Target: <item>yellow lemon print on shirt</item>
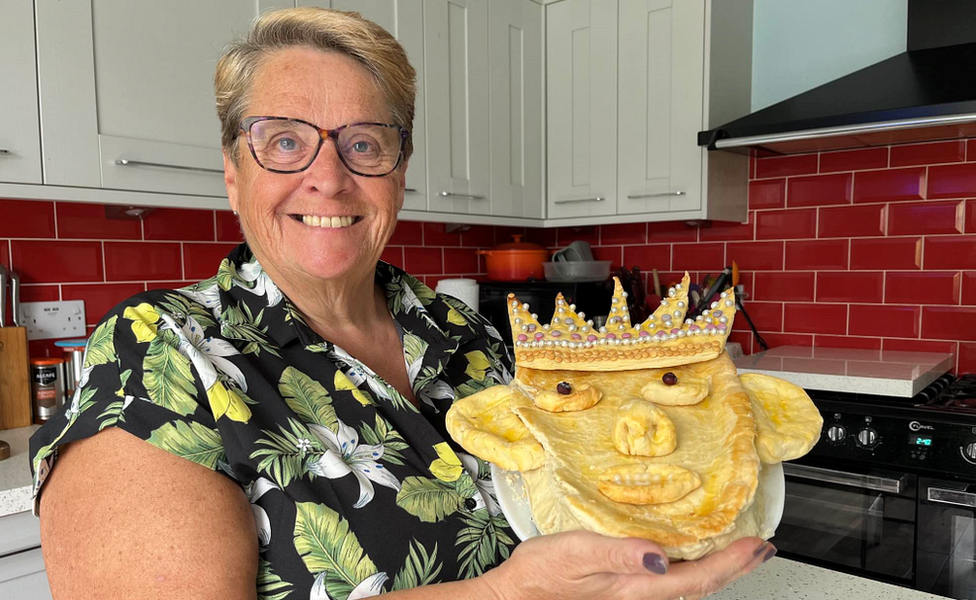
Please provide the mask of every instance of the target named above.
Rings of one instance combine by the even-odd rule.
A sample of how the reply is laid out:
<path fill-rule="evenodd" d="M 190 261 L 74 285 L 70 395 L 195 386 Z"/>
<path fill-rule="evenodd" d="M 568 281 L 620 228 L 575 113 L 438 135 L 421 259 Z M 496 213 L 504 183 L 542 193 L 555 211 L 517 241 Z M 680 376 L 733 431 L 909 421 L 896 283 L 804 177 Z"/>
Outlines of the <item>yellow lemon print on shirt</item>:
<path fill-rule="evenodd" d="M 429 469 L 434 476 L 439 480 L 446 482 L 453 482 L 460 478 L 463 471 L 463 467 L 460 460 L 446 442 L 442 442 L 434 445 L 434 449 L 439 457 L 430 464 Z"/>
<path fill-rule="evenodd" d="M 152 341 L 156 336 L 157 328 L 156 324 L 160 318 L 159 314 L 149 303 L 142 303 L 134 307 L 129 307 L 125 309 L 123 317 L 132 321 L 131 328 L 138 342 L 143 343 Z"/>
<path fill-rule="evenodd" d="M 486 371 L 491 367 L 491 364 L 485 355 L 482 351 L 475 351 L 464 354 L 469 363 L 465 371 L 466 375 L 479 382 L 484 380 Z"/>
<path fill-rule="evenodd" d="M 460 312 L 453 308 L 450 308 L 447 315 L 447 319 L 449 323 L 459 326 L 464 326 L 468 324 L 467 320 L 462 316 Z"/>
<path fill-rule="evenodd" d="M 219 382 L 215 382 L 207 391 L 209 403 L 216 420 L 223 416 L 234 421 L 245 423 L 250 419 L 252 413 L 247 405 L 234 389 L 229 389 Z"/>
<path fill-rule="evenodd" d="M 334 385 L 337 390 L 344 390 L 351 391 L 354 397 L 358 401 L 364 406 L 369 406 L 372 402 L 362 391 L 358 389 L 348 377 L 340 371 L 337 370 L 334 379 Z"/>

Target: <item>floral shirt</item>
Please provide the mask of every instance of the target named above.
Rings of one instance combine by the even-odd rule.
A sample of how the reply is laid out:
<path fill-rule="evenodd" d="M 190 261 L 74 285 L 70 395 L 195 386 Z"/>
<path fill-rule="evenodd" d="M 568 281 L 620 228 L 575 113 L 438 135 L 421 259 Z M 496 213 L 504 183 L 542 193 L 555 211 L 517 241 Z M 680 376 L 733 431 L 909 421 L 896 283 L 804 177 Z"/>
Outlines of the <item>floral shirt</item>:
<path fill-rule="evenodd" d="M 382 287 L 402 341 L 404 361 L 419 409 L 361 362 L 314 332 L 262 269 L 245 244 L 224 259 L 214 277 L 186 288 L 142 293 L 110 310 L 90 337 L 85 355 L 83 379 L 69 406 L 31 437 L 35 504 L 61 445 L 91 436 L 108 427 L 119 427 L 155 446 L 226 475 L 238 483 L 251 502 L 259 538 L 258 596 L 267 599 L 345 599 L 480 575 L 508 557 L 517 540 L 496 503 L 488 464 L 461 451 L 445 430 L 444 415 L 455 399 L 510 380 L 511 361 L 498 332 L 483 318 L 457 299 L 437 294 L 416 279 L 385 262 L 376 266 L 376 282 Z"/>

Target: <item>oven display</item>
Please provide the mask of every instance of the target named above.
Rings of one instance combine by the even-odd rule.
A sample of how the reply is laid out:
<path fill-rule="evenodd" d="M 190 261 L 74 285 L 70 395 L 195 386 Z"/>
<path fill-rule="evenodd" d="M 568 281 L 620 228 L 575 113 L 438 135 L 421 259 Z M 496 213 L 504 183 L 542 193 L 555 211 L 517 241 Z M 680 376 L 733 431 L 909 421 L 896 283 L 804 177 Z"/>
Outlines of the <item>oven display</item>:
<path fill-rule="evenodd" d="M 929 436 L 918 435 L 916 434 L 911 434 L 909 440 L 909 444 L 912 446 L 916 446 L 931 447 L 933 439 Z"/>

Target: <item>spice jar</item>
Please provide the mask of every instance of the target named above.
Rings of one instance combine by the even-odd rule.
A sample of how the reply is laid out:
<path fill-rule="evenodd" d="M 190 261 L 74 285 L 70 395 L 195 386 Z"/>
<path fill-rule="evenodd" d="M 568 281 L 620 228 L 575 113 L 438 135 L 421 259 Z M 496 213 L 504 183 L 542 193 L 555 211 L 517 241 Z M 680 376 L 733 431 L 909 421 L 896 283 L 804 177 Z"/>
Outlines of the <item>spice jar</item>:
<path fill-rule="evenodd" d="M 58 358 L 35 358 L 30 360 L 33 407 L 35 423 L 43 423 L 56 415 L 64 403 L 65 392 L 64 359 Z"/>

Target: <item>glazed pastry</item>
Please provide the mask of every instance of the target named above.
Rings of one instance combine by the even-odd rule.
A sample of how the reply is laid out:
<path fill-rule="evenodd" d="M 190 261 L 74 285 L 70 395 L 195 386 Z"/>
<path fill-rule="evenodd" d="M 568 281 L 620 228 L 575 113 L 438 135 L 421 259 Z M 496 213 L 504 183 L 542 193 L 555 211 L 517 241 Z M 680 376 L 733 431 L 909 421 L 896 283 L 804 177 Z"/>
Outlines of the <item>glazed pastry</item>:
<path fill-rule="evenodd" d="M 641 396 L 647 401 L 662 405 L 673 406 L 680 406 L 696 404 L 705 398 L 709 394 L 708 380 L 688 374 L 679 378 L 671 370 L 658 376 L 652 376 L 649 381 L 641 390 Z"/>
<path fill-rule="evenodd" d="M 771 464 L 796 459 L 808 453 L 819 439 L 823 422 L 822 417 L 803 389 L 793 384 L 777 378 L 759 374 L 746 373 L 738 376 L 750 399 L 757 424 L 757 449 L 760 459 L 765 463 Z"/>
<path fill-rule="evenodd" d="M 556 387 L 556 391 L 546 390 L 535 395 L 534 402 L 536 406 L 550 412 L 567 412 L 584 410 L 593 406 L 599 402 L 603 394 L 597 389 L 585 384 L 578 387 L 572 387 L 566 382 L 559 382 Z"/>
<path fill-rule="evenodd" d="M 677 442 L 674 424 L 662 411 L 648 401 L 634 400 L 622 405 L 615 416 L 611 437 L 615 447 L 621 454 L 637 456 L 661 456 L 669 454 L 675 449 Z"/>

